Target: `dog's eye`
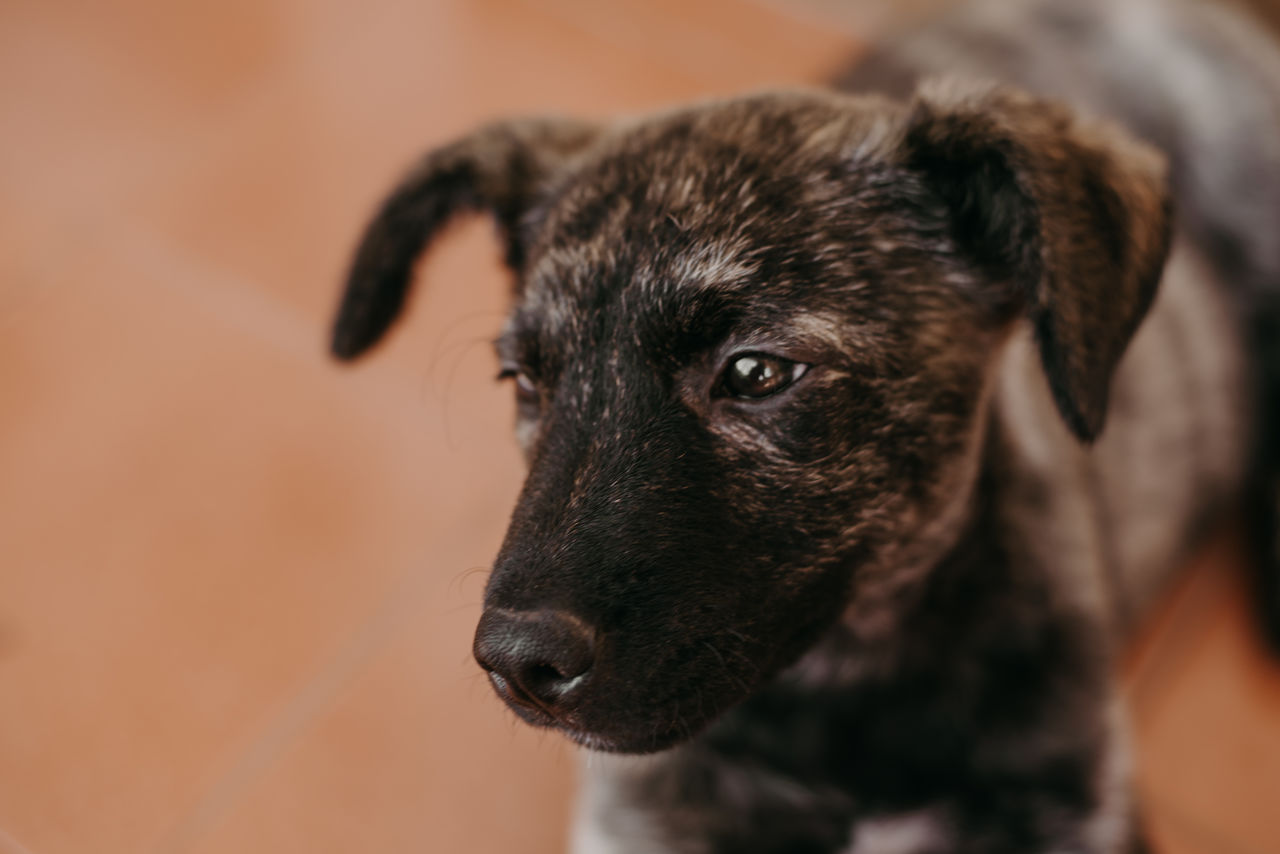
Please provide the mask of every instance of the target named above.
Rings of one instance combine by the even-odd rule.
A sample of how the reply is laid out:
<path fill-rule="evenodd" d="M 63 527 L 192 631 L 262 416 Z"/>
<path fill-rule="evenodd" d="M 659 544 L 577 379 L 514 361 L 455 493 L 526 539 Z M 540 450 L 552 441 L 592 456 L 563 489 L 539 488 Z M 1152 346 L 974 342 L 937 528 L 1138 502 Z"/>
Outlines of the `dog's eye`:
<path fill-rule="evenodd" d="M 767 354 L 749 353 L 733 357 L 720 380 L 724 395 L 752 399 L 767 397 L 782 390 L 800 378 L 807 369 L 807 365 Z"/>
<path fill-rule="evenodd" d="M 498 375 L 499 380 L 514 379 L 517 401 L 520 405 L 536 407 L 540 400 L 540 393 L 536 383 L 529 374 L 517 367 L 504 367 Z"/>

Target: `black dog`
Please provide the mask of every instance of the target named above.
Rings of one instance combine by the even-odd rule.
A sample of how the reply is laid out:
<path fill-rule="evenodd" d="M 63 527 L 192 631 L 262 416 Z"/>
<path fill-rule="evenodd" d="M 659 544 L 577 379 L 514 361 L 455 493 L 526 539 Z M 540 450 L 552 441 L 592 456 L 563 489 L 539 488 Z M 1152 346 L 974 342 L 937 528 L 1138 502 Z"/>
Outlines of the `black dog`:
<path fill-rule="evenodd" d="M 1112 672 L 1114 650 L 1170 569 L 1225 503 L 1247 495 L 1264 568 L 1275 578 L 1275 461 L 1261 438 L 1275 419 L 1280 361 L 1257 348 L 1280 314 L 1280 63 L 1274 50 L 1234 17 L 1193 6 L 1086 3 L 1058 6 L 997 4 L 940 24 L 868 58 L 843 88 L 880 94 L 770 93 L 609 125 L 553 120 L 496 123 L 428 156 L 394 193 L 364 235 L 335 328 L 334 353 L 352 359 L 376 341 L 399 313 L 416 254 L 457 209 L 493 211 L 516 279 L 515 306 L 497 347 L 505 375 L 514 379 L 529 476 L 490 581 L 474 651 L 498 692 L 521 717 L 599 751 L 656 755 L 598 761 L 589 772 L 578 842 L 581 851 L 797 852 L 1110 852 L 1139 851 Z M 916 79 L 934 72 L 1008 80 L 1021 89 Z"/>

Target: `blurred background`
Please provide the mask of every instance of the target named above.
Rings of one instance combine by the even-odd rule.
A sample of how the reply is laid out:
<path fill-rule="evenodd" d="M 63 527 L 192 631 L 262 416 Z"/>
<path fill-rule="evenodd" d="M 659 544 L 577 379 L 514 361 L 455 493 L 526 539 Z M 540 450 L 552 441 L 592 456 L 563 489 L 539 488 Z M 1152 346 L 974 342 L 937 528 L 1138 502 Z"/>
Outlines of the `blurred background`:
<path fill-rule="evenodd" d="M 193 4 L 153 0 L 5 0 L 0 5 L 0 720 L 0 853 L 9 854 L 236 852 L 560 852 L 578 758 L 557 738 L 520 726 L 493 696 L 468 653 L 485 575 L 520 482 L 509 389 L 497 387 L 489 341 L 499 328 L 506 284 L 488 222 L 468 221 L 451 230 L 426 262 L 412 312 L 374 359 L 341 369 L 324 355 L 328 318 L 353 240 L 378 197 L 413 155 L 494 116 L 551 111 L 606 116 L 765 85 L 820 81 L 884 28 L 936 2 L 680 0 L 225 0 Z M 1156 615 L 1122 673 L 1134 709 L 1143 795 L 1163 853 L 1274 854 L 1280 847 L 1280 671 L 1263 656 L 1248 619 L 1233 536 L 1225 531 L 1202 553 Z"/>

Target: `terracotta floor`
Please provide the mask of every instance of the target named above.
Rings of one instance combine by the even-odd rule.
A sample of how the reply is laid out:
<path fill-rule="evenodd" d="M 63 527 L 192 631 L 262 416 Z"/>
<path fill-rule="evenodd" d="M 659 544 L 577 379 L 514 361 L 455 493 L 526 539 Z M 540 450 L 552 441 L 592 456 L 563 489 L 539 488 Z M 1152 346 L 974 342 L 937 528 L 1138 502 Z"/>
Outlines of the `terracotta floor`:
<path fill-rule="evenodd" d="M 9 0 L 0 6 L 0 556 L 0 852 L 542 852 L 560 851 L 575 760 L 559 741 L 518 726 L 493 698 L 468 657 L 485 565 L 495 550 L 520 478 L 507 392 L 489 381 L 495 369 L 487 344 L 499 324 L 504 284 L 487 224 L 461 225 L 422 268 L 431 284 L 379 359 L 341 371 L 324 358 L 324 328 L 354 234 L 377 196 L 413 153 L 496 115 L 553 111 L 607 115 L 771 83 L 818 81 L 856 41 L 820 16 L 745 1 L 593 0 L 231 0 L 193 5 L 141 0 Z M 1229 542 L 1212 550 L 1167 609 L 1131 666 L 1144 790 L 1168 853 L 1262 854 L 1280 849 L 1280 671 L 1265 662 L 1250 637 Z"/>

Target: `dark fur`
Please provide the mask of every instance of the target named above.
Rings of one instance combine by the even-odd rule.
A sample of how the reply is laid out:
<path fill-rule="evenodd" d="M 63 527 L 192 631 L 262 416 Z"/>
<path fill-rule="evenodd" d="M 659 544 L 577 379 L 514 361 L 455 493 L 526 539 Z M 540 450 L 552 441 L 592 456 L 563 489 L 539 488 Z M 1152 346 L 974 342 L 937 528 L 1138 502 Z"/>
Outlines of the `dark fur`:
<path fill-rule="evenodd" d="M 334 333 L 334 353 L 351 359 L 379 339 L 401 308 L 415 255 L 457 208 L 486 208 L 497 214 L 517 284 L 514 310 L 498 346 L 502 362 L 527 377 L 518 425 L 530 472 L 485 596 L 489 630 L 499 614 L 565 613 L 591 637 L 592 667 L 579 689 L 553 711 L 515 702 L 521 716 L 600 750 L 658 756 L 600 761 L 588 792 L 583 842 L 629 851 L 924 852 L 1136 851 L 1110 666 L 1128 615 L 1223 500 L 1251 489 L 1244 475 L 1249 406 L 1274 419 L 1275 374 L 1254 370 L 1251 389 L 1219 391 L 1216 421 L 1194 415 L 1202 401 L 1150 391 L 1153 387 L 1200 388 L 1245 377 L 1239 344 L 1210 323 L 1217 311 L 1260 329 L 1276 320 L 1255 307 L 1277 288 L 1264 243 L 1216 210 L 1214 175 L 1184 179 L 1197 152 L 1188 134 L 1135 128 L 1173 155 L 1175 189 L 1205 253 L 1257 245 L 1204 273 L 1181 249 L 1167 275 L 1166 307 L 1151 309 L 1172 236 L 1164 157 L 1117 127 L 1014 89 L 942 82 L 917 88 L 910 46 L 875 57 L 854 76 L 893 97 L 784 92 L 716 102 L 612 127 L 554 120 L 495 124 L 428 156 L 375 218 L 358 253 Z M 793 386 L 749 402 L 723 393 L 725 364 L 740 352 L 768 352 L 811 366 Z M 1158 520 L 1137 497 L 1150 470 L 1132 451 L 1153 441 L 1179 442 L 1186 469 L 1160 473 Z M 1110 34 L 1098 15 L 1040 21 L 1049 38 L 1098 40 Z M 1214 345 L 1213 370 L 1177 364 L 1176 330 Z M 1274 529 L 1274 473 L 1253 478 L 1261 541 Z M 1124 357 L 1149 309 L 1152 331 Z M 1016 39 L 995 53 L 1017 66 Z M 1275 202 L 1280 172 L 1265 172 Z M 980 30 L 989 51 L 999 30 Z"/>

